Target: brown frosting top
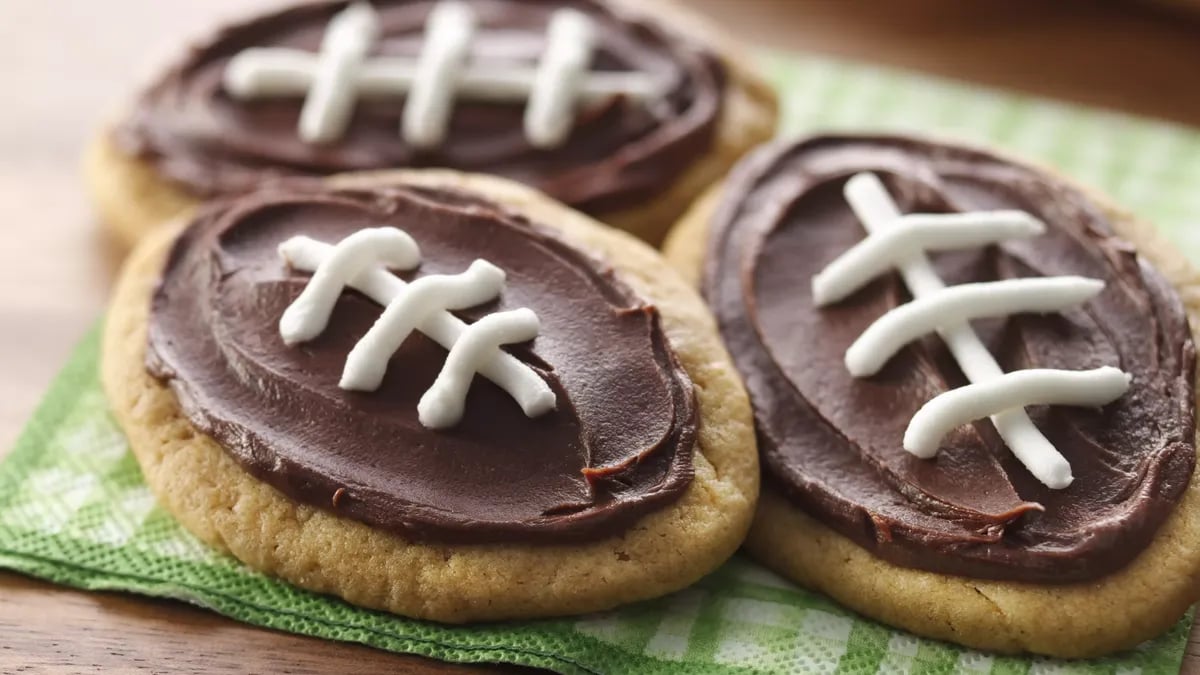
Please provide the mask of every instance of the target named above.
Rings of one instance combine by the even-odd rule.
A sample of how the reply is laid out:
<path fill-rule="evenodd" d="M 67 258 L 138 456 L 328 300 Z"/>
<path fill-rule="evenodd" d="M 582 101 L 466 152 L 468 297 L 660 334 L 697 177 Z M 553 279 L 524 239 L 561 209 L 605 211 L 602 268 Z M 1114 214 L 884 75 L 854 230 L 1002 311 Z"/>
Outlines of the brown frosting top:
<path fill-rule="evenodd" d="M 1188 485 L 1194 466 L 1194 346 L 1180 298 L 1163 278 L 1114 233 L 1105 211 L 1075 188 L 1050 175 L 981 151 L 902 137 L 823 137 L 763 148 L 743 163 L 732 178 L 713 223 L 702 287 L 752 396 L 767 478 L 801 508 L 880 557 L 900 565 L 973 577 L 1056 583 L 1095 578 L 1123 567 L 1145 547 Z M 921 460 L 902 450 L 903 433 L 914 411 L 937 394 L 967 383 L 941 340 L 931 335 L 901 350 L 875 377 L 854 379 L 842 364 L 845 350 L 873 320 L 910 298 L 897 273 L 886 275 L 837 305 L 817 309 L 811 300 L 811 277 L 866 235 L 841 194 L 845 179 L 864 170 L 881 176 L 903 213 L 1021 208 L 1047 223 L 1046 235 L 1000 245 L 931 256 L 946 285 L 1020 277 L 1076 274 L 1105 280 L 1108 286 L 1095 300 L 1061 314 L 1014 316 L 971 323 L 1005 371 L 1032 368 L 1084 369 L 1113 364 L 1133 375 L 1131 391 L 1102 410 L 1040 405 L 1026 409 L 1036 425 L 1070 462 L 1076 479 L 1066 490 L 1051 490 L 1040 483 L 1014 458 L 986 419 L 947 435 L 937 459 Z"/>
<path fill-rule="evenodd" d="M 326 1 L 302 4 L 225 28 L 209 41 L 198 46 L 143 94 L 114 137 L 122 148 L 151 162 L 164 176 L 201 197 L 247 190 L 280 175 L 321 175 L 358 170 L 434 166 L 501 175 L 530 184 L 561 201 L 593 213 L 634 206 L 656 196 L 711 147 L 724 89 L 724 69 L 715 55 L 670 31 L 594 0 L 468 0 L 478 16 L 479 30 L 472 44 L 472 59 L 493 66 L 504 59 L 533 64 L 543 49 L 545 27 L 553 10 L 569 6 L 585 12 L 595 21 L 597 37 L 593 71 L 639 71 L 668 83 L 666 96 L 651 107 L 616 98 L 579 109 L 569 140 L 553 150 L 535 150 L 521 131 L 524 105 L 457 100 L 445 142 L 435 150 L 416 151 L 401 140 L 398 127 L 405 100 L 359 101 L 346 136 L 331 144 L 305 144 L 296 133 L 302 98 L 238 101 L 226 94 L 220 85 L 224 68 L 234 54 L 251 47 L 287 47 L 316 52 L 327 23 L 347 3 Z M 383 38 L 373 54 L 417 56 L 427 14 L 435 3 L 415 0 L 376 0 L 372 3 L 380 14 Z"/>
<path fill-rule="evenodd" d="M 462 192 L 406 187 L 367 192 L 306 188 L 257 192 L 204 209 L 176 241 L 153 298 L 147 356 L 148 370 L 171 385 L 186 416 L 248 471 L 298 501 L 415 538 L 462 542 L 522 541 L 548 543 L 597 539 L 621 532 L 640 517 L 676 500 L 690 483 L 697 421 L 692 385 L 663 333 L 658 313 L 606 267 L 525 218 Z M 542 328 L 534 341 L 504 348 L 539 373 L 557 395 L 557 410 L 530 420 L 502 389 L 480 376 L 474 377 L 461 423 L 436 432 L 419 424 L 416 404 L 442 367 L 446 350 L 421 334 L 410 335 L 391 360 L 382 386 L 375 392 L 344 391 L 337 386 L 347 354 L 384 309 L 349 288 L 339 297 L 327 329 L 316 339 L 288 348 L 279 336 L 279 317 L 304 288 L 310 275 L 289 270 L 275 250 L 279 243 L 299 233 L 333 244 L 362 227 L 395 226 L 411 234 L 423 251 L 420 268 L 403 278 L 462 272 L 478 256 L 504 269 L 508 280 L 499 300 L 455 314 L 469 323 L 492 311 L 529 307 L 538 314 Z"/>

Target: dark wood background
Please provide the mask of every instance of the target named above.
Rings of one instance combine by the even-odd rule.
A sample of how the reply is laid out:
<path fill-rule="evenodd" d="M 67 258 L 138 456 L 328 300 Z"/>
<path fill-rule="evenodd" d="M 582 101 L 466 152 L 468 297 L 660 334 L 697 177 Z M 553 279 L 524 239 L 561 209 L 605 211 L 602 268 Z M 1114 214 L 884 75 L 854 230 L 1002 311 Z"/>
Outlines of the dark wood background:
<path fill-rule="evenodd" d="M 49 381 L 82 333 L 102 310 L 119 256 L 95 224 L 76 171 L 81 146 L 100 120 L 160 61 L 217 20 L 263 0 L 52 0 L 32 1 L 4 0 L 0 10 L 0 216 L 5 239 L 0 248 L 0 454 L 6 452 Z M 1200 20 L 1184 9 L 1128 3 L 1073 0 L 689 0 L 691 4 L 754 45 L 804 50 L 917 69 L 940 75 L 1133 112 L 1200 126 Z M 112 594 L 83 593 L 0 572 L 0 672 L 234 672 L 313 673 L 338 671 L 444 673 L 479 671 L 360 647 L 293 636 L 245 626 L 177 603 Z M 1185 671 L 1200 672 L 1200 645 L 1194 632 Z"/>

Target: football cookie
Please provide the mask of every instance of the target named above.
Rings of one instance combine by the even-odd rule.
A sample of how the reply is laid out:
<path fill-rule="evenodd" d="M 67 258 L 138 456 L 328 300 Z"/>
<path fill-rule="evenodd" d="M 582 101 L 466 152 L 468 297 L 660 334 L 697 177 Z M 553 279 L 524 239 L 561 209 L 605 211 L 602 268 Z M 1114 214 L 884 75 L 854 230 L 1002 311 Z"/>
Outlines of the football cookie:
<path fill-rule="evenodd" d="M 1198 276 L 1149 227 L 1052 173 L 978 149 L 900 136 L 822 136 L 759 148 L 683 219 L 668 241 L 668 257 L 702 289 L 752 398 L 766 486 L 747 544 L 750 553 L 776 570 L 869 616 L 914 632 L 979 648 L 1081 658 L 1128 648 L 1167 629 L 1196 601 L 1200 569 L 1200 490 L 1195 483 L 1194 338 Z"/>
<path fill-rule="evenodd" d="M 742 153 L 773 134 L 776 114 L 774 93 L 744 66 L 748 60 L 723 35 L 675 4 L 588 0 L 383 0 L 370 3 L 325 0 L 300 4 L 225 27 L 189 52 L 130 103 L 116 122 L 96 136 L 85 157 L 86 180 L 104 221 L 128 243 L 203 199 L 239 193 L 282 177 L 317 177 L 352 171 L 436 167 L 498 175 L 524 182 L 565 203 L 656 244 L 698 193 L 723 176 Z"/>
<path fill-rule="evenodd" d="M 646 245 L 509 180 L 439 171 L 406 171 L 280 186 L 204 205 L 187 223 L 158 227 L 125 262 L 103 335 L 102 375 L 109 401 L 154 494 L 191 532 L 256 569 L 363 606 L 446 622 L 574 614 L 664 594 L 692 583 L 734 553 L 750 525 L 758 490 L 758 468 L 749 401 L 701 298 Z"/>

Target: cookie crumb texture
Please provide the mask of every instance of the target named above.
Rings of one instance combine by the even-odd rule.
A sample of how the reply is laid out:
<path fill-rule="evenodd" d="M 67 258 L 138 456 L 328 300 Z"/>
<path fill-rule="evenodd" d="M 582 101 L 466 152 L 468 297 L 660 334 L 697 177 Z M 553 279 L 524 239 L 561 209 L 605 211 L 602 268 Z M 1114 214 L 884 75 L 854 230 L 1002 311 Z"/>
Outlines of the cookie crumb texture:
<path fill-rule="evenodd" d="M 296 502 L 249 475 L 212 440 L 183 417 L 173 393 L 147 373 L 143 365 L 150 298 L 169 247 L 181 224 L 160 228 L 134 251 L 121 274 L 105 327 L 101 375 L 110 403 L 153 492 L 187 529 L 212 546 L 234 555 L 251 567 L 310 590 L 337 595 L 356 605 L 445 622 L 545 617 L 595 611 L 672 592 L 711 572 L 734 552 L 748 529 L 758 491 L 758 467 L 749 402 L 709 314 L 696 294 L 674 275 L 662 273 L 658 254 L 626 234 L 611 231 L 529 189 L 500 179 L 436 171 L 385 173 L 337 179 L 337 185 L 363 187 L 398 181 L 476 191 L 548 225 L 561 227 L 565 238 L 612 261 L 626 282 L 661 308 L 664 330 L 694 383 L 701 420 L 695 458 L 695 480 L 679 501 L 644 518 L 620 536 L 582 545 L 446 545 L 419 543 Z"/>
<path fill-rule="evenodd" d="M 1195 472 L 1175 509 L 1161 527 L 1148 547 L 1126 567 L 1099 580 L 1058 585 L 970 579 L 897 566 L 882 560 L 798 509 L 780 491 L 765 487 L 745 548 L 768 567 L 865 615 L 918 634 L 981 649 L 1010 653 L 1029 652 L 1063 658 L 1090 658 L 1130 648 L 1165 631 L 1177 621 L 1200 596 L 1200 485 Z M 1118 235 L 1130 242 L 1176 288 L 1184 304 L 1195 340 L 1200 340 L 1200 275 L 1152 226 L 1115 207 L 1093 191 L 1084 192 L 1104 209 Z M 718 185 L 697 202 L 666 239 L 665 256 L 684 277 L 698 286 L 705 259 L 708 228 L 722 190 Z"/>

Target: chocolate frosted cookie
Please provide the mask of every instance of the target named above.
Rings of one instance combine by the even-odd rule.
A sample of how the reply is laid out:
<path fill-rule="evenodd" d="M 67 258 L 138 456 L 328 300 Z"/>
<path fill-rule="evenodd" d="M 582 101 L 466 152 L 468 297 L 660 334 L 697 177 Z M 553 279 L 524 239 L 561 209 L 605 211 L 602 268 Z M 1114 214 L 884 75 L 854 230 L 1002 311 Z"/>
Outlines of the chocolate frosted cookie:
<path fill-rule="evenodd" d="M 772 135 L 775 121 L 774 96 L 717 33 L 673 4 L 588 0 L 379 0 L 372 2 L 308 2 L 227 26 L 194 48 L 135 99 L 117 122 L 98 136 L 86 158 L 88 181 L 105 220 L 128 242 L 200 200 L 239 193 L 281 179 L 394 168 L 437 167 L 498 175 L 524 182 L 573 207 L 656 244 L 697 194 L 722 176 L 743 152 Z"/>
<path fill-rule="evenodd" d="M 602 609 L 680 589 L 716 567 L 738 547 L 749 525 L 759 485 L 749 402 L 703 302 L 647 246 L 512 182 L 448 172 L 391 172 L 269 188 L 206 204 L 189 222 L 160 228 L 132 253 L 121 276 L 106 326 L 102 376 L 115 413 L 157 498 L 193 533 L 257 569 L 364 606 L 449 622 L 568 614 Z"/>
<path fill-rule="evenodd" d="M 686 217 L 668 239 L 668 257 L 701 288 L 752 397 L 766 488 L 747 546 L 753 555 L 777 570 L 871 616 L 925 635 L 977 647 L 1070 657 L 1096 655 L 1132 646 L 1170 627 L 1196 599 L 1200 584 L 1200 496 L 1195 481 L 1195 349 L 1186 292 L 1198 282 L 1194 272 L 1146 226 L 1052 174 L 981 150 L 908 137 L 825 136 L 760 148 Z"/>

